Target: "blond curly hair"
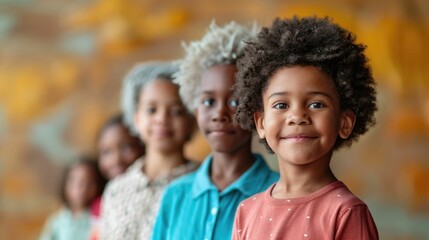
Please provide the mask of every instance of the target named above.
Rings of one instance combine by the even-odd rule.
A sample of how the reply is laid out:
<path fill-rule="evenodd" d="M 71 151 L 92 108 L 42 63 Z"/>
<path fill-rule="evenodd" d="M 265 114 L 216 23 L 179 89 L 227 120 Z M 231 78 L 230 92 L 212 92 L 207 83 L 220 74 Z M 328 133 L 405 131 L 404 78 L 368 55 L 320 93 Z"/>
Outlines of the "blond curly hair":
<path fill-rule="evenodd" d="M 235 64 L 238 59 L 243 56 L 244 48 L 247 41 L 251 41 L 255 39 L 260 29 L 255 22 L 250 26 L 240 25 L 233 21 L 220 28 L 213 20 L 207 32 L 201 40 L 190 42 L 187 46 L 184 42 L 185 55 L 183 59 L 178 61 L 179 65 L 179 71 L 173 75 L 174 81 L 180 85 L 180 94 L 184 103 L 190 112 L 194 112 L 198 103 L 198 96 L 200 92 L 199 85 L 202 75 L 208 68 L 218 64 Z"/>

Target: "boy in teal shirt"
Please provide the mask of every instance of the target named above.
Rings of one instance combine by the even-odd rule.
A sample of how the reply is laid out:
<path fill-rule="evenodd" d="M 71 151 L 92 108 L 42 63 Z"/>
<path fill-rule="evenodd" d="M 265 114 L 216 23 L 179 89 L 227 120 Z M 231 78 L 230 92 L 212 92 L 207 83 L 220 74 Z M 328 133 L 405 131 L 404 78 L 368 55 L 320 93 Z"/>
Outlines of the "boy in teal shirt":
<path fill-rule="evenodd" d="M 212 154 L 208 156 L 198 170 L 175 181 L 165 191 L 152 236 L 153 240 L 182 239 L 225 239 L 230 237 L 235 213 L 239 203 L 243 200 L 255 194 L 263 191 L 278 180 L 278 174 L 270 170 L 261 155 L 251 153 L 251 146 L 252 133 L 241 128 L 233 123 L 234 115 L 238 104 L 237 98 L 231 88 L 235 82 L 236 62 L 243 54 L 244 41 L 254 39 L 259 29 L 254 26 L 250 28 L 232 22 L 221 28 L 212 23 L 208 32 L 200 41 L 193 42 L 186 47 L 186 55 L 180 65 L 179 71 L 176 76 L 176 81 L 181 85 L 180 92 L 183 99 L 189 110 L 195 113 L 200 130 L 207 140 L 212 150 Z"/>

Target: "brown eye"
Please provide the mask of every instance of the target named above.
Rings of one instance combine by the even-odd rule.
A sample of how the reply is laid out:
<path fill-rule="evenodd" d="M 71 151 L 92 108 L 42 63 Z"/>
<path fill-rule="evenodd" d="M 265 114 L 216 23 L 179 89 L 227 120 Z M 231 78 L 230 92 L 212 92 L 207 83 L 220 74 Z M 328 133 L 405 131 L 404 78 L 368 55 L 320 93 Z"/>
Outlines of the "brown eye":
<path fill-rule="evenodd" d="M 214 104 L 214 100 L 211 98 L 206 98 L 202 100 L 202 105 L 207 106 L 205 107 L 209 107 L 213 105 Z"/>
<path fill-rule="evenodd" d="M 310 104 L 309 107 L 311 109 L 319 109 L 325 107 L 325 105 L 323 103 L 319 102 L 314 102 Z"/>
<path fill-rule="evenodd" d="M 230 101 L 229 104 L 231 107 L 236 108 L 238 107 L 238 100 L 236 99 L 234 99 Z"/>
<path fill-rule="evenodd" d="M 287 109 L 288 105 L 284 103 L 278 103 L 274 105 L 274 108 L 277 109 Z"/>
<path fill-rule="evenodd" d="M 150 115 L 154 114 L 155 112 L 156 114 L 156 108 L 154 107 L 148 107 L 145 109 L 145 113 L 146 113 Z"/>

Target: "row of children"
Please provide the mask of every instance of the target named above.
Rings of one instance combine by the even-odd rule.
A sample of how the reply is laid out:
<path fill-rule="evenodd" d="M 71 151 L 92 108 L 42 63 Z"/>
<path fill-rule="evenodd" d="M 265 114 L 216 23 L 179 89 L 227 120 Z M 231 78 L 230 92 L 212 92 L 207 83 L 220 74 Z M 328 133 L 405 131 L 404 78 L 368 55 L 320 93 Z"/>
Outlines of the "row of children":
<path fill-rule="evenodd" d="M 101 198 L 106 182 L 122 174 L 135 160 L 143 155 L 145 151 L 145 147 L 139 138 L 132 135 L 128 127 L 124 124 L 122 115 L 116 115 L 106 121 L 98 133 L 97 142 L 99 153 L 97 158 L 90 156 L 83 156 L 74 163 L 66 168 L 61 183 L 60 195 L 64 206 L 50 217 L 46 223 L 39 239 L 88 239 L 91 230 L 94 237 L 97 232 L 95 227 L 100 214 L 100 204 Z"/>
<path fill-rule="evenodd" d="M 351 193 L 343 183 L 336 178 L 330 168 L 330 161 L 334 151 L 344 146 L 349 146 L 375 123 L 376 99 L 375 83 L 364 52 L 365 46 L 357 43 L 355 35 L 326 18 L 308 17 L 304 18 L 295 17 L 288 19 L 275 19 L 271 27 L 243 26 L 232 22 L 220 28 L 213 23 L 203 38 L 187 45 L 184 58 L 176 64 L 156 62 L 141 64 L 134 68 L 125 79 L 123 94 L 125 121 L 146 145 L 146 153 L 123 174 L 109 182 L 103 194 L 99 227 L 100 239 L 248 239 L 378 239 L 377 229 L 366 204 Z M 213 152 L 199 166 L 184 157 L 183 147 L 194 132 L 194 117 Z M 271 171 L 261 155 L 252 153 L 251 140 L 253 131 L 257 132 L 262 142 L 270 152 L 275 153 L 279 164 L 280 174 Z"/>

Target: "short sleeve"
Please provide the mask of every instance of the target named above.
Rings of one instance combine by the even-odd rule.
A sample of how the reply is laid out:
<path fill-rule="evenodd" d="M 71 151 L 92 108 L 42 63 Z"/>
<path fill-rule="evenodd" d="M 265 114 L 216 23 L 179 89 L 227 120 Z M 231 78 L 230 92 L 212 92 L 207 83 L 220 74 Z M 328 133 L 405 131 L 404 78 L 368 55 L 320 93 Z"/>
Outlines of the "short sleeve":
<path fill-rule="evenodd" d="M 337 225 L 337 229 L 335 239 L 341 240 L 342 239 L 349 239 L 372 240 L 378 240 L 379 238 L 377 229 L 373 219 L 367 206 L 365 205 L 358 205 L 346 209 L 341 212 Z"/>
<path fill-rule="evenodd" d="M 56 219 L 55 221 L 56 216 L 54 215 L 53 215 L 49 217 L 44 226 L 40 236 L 39 239 L 40 240 L 54 240 L 56 239 L 55 226 L 54 227 Z"/>

